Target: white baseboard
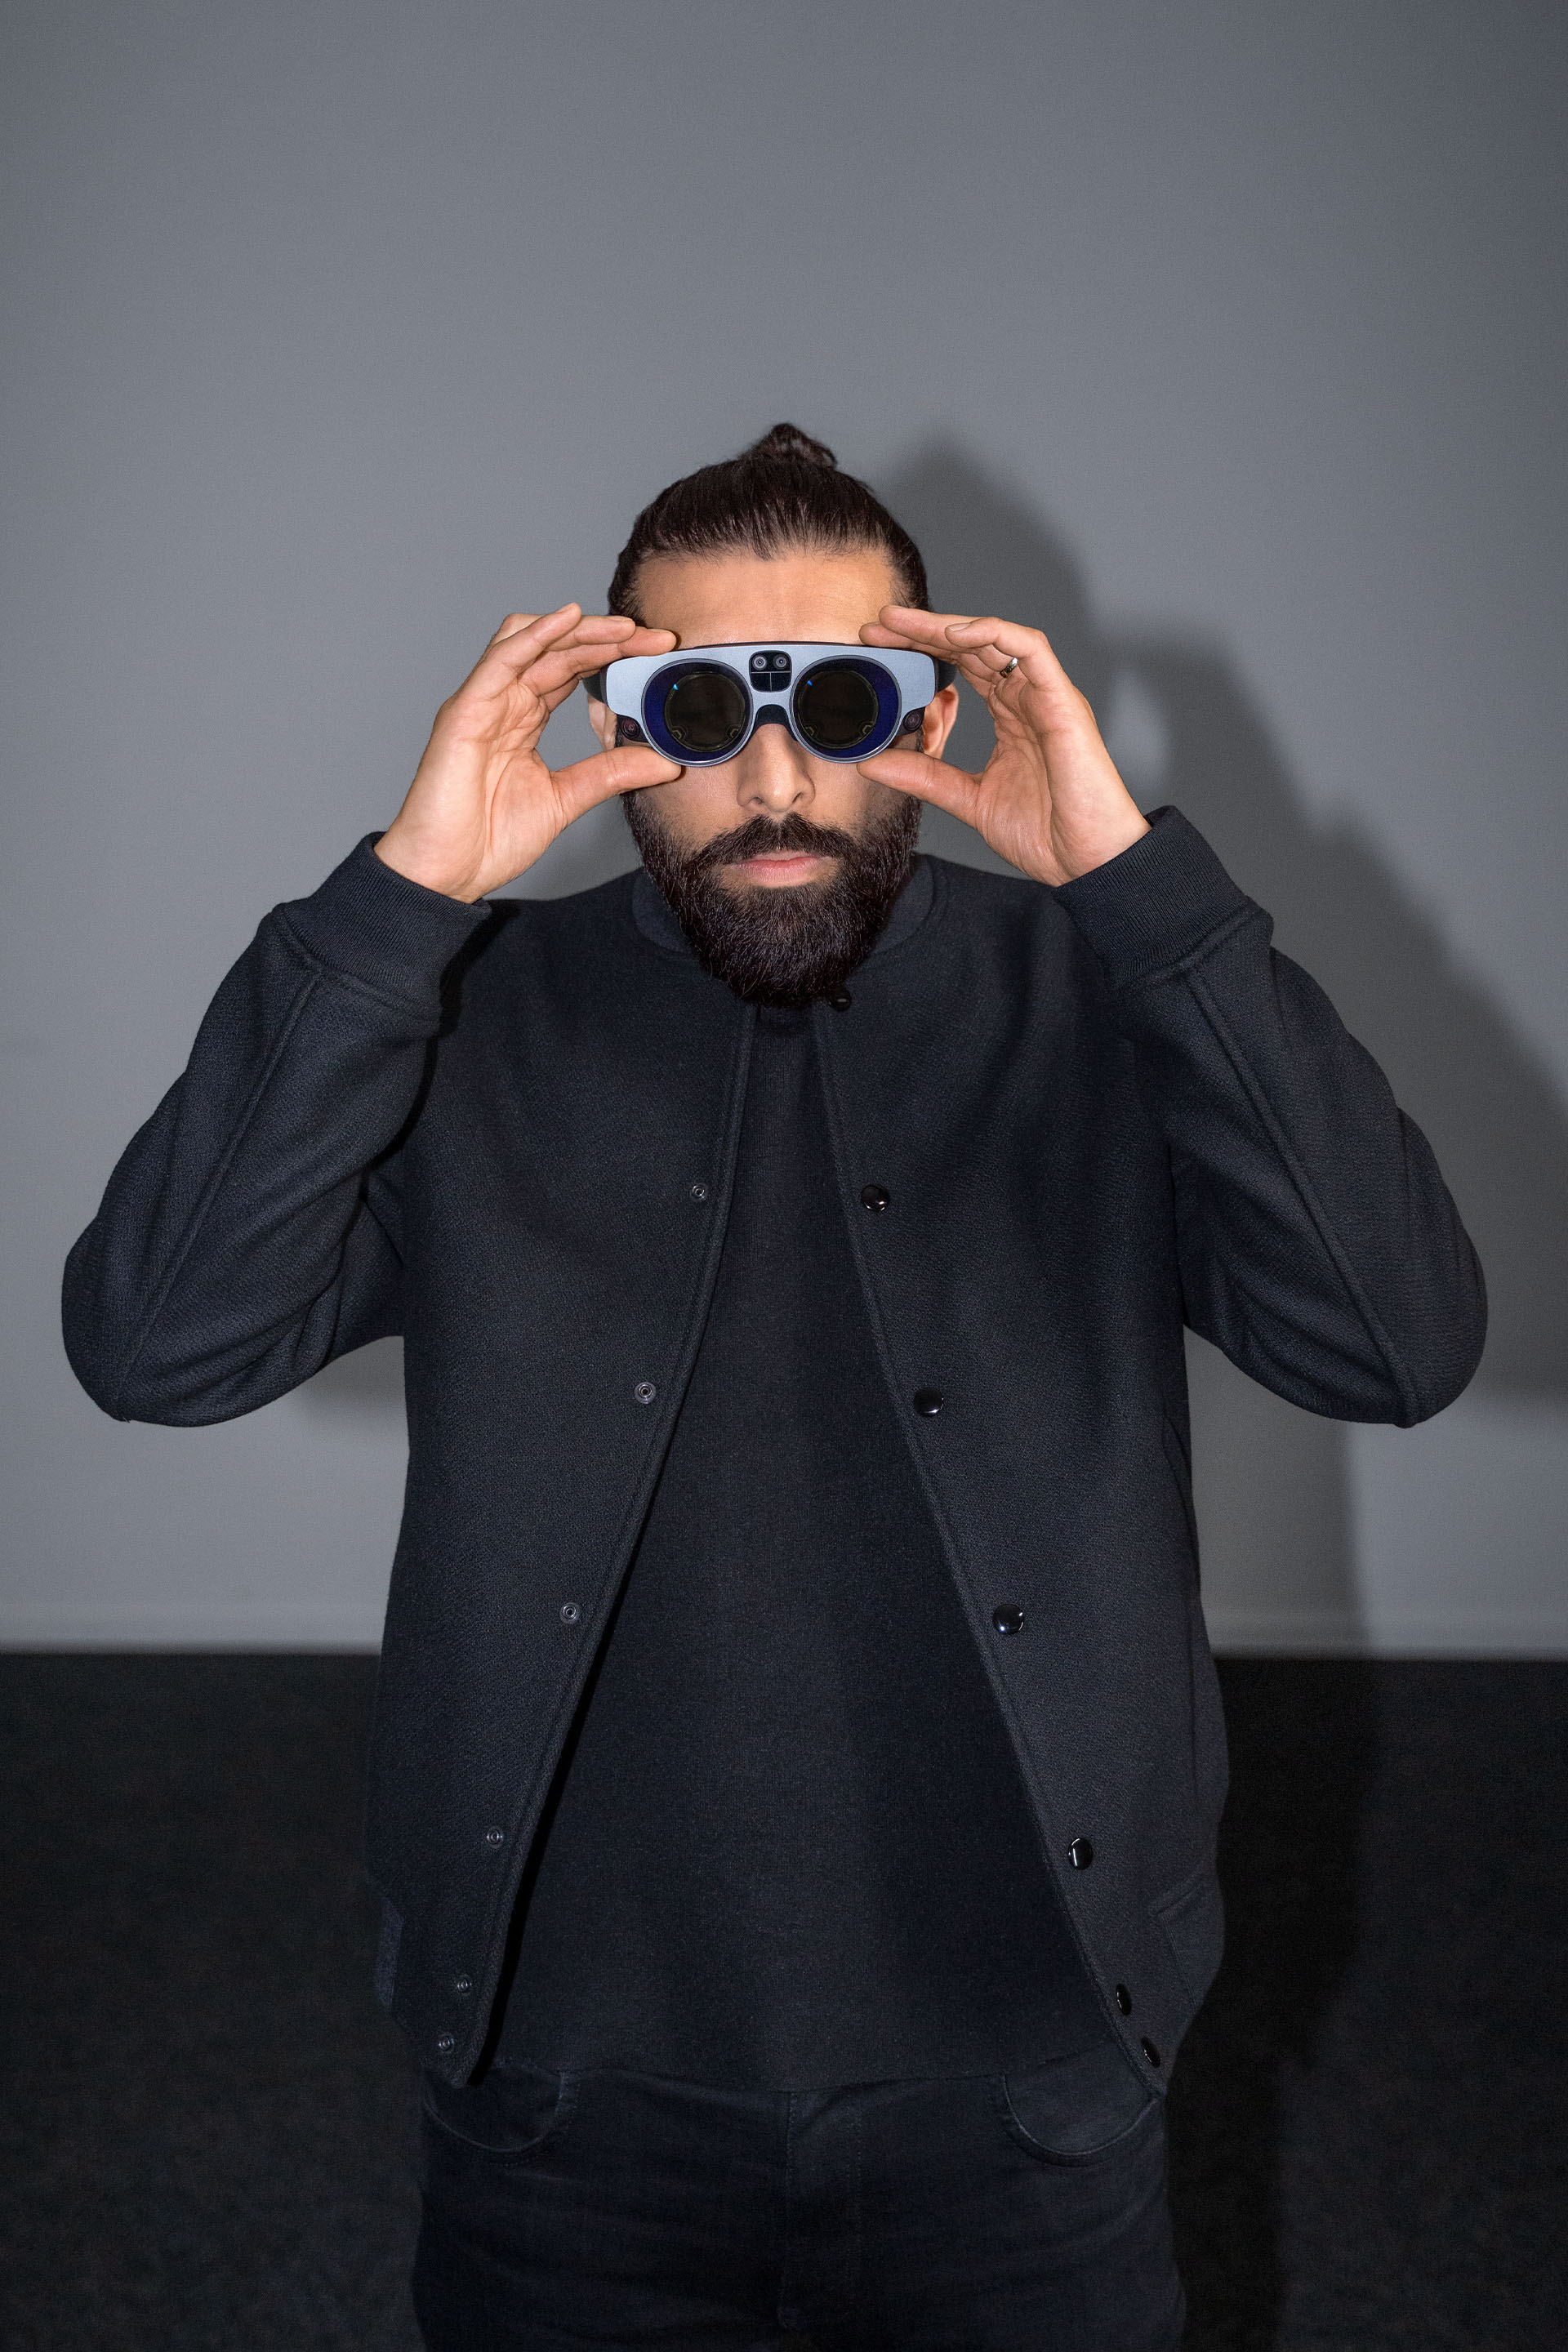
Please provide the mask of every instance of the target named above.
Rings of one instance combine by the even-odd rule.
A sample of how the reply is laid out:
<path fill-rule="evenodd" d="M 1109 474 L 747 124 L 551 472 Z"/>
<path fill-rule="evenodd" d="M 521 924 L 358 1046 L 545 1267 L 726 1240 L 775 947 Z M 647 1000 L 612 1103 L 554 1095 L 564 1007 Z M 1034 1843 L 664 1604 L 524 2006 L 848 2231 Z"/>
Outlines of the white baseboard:
<path fill-rule="evenodd" d="M 0 1650 L 244 1651 L 380 1651 L 384 1608 L 380 1602 L 369 1606 L 258 1611 L 238 1606 L 71 1612 L 0 1607 Z"/>
<path fill-rule="evenodd" d="M 1388 1612 L 1369 1623 L 1349 1612 L 1284 1612 L 1213 1607 L 1205 1612 L 1211 1644 L 1219 1655 L 1361 1656 L 1378 1658 L 1568 1659 L 1568 1607 L 1555 1612 Z"/>
<path fill-rule="evenodd" d="M 1217 1654 L 1245 1655 L 1568 1659 L 1568 1609 L 1554 1614 L 1442 1612 L 1387 1615 L 1369 1625 L 1349 1612 L 1248 1610 L 1215 1607 L 1206 1613 L 1211 1642 Z M 355 1607 L 255 1610 L 241 1607 L 72 1612 L 0 1608 L 0 1650 L 378 1651 L 382 1638 L 382 1609 L 380 1603 Z"/>

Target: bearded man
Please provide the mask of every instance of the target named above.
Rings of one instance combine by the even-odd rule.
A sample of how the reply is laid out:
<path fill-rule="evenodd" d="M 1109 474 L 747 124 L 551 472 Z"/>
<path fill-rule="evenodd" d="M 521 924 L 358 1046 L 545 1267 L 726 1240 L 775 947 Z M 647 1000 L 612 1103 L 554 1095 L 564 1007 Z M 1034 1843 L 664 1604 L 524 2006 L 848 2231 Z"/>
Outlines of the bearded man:
<path fill-rule="evenodd" d="M 919 551 L 870 491 L 792 426 L 670 487 L 638 517 L 602 615 L 511 614 L 440 715 L 401 811 L 308 898 L 273 909 L 216 995 L 184 1074 L 128 1150 L 67 1268 L 66 1338 L 78 1376 L 111 1414 L 188 1425 L 253 1411 L 371 1339 L 403 1335 L 411 1457 L 372 1741 L 368 1859 L 384 1916 L 377 1982 L 423 2067 L 425 2206 L 414 2297 L 432 2347 L 762 2347 L 803 2332 L 825 2352 L 1174 2352 L 1184 2321 L 1165 2196 L 1163 2098 L 1173 2059 L 1221 1954 L 1215 1844 L 1226 1777 L 1222 1712 L 1199 1603 L 1182 1331 L 1190 1324 L 1271 1390 L 1320 1414 L 1410 1425 L 1448 1403 L 1475 1370 L 1485 1328 L 1481 1273 L 1427 1145 L 1310 977 L 1270 947 L 1270 924 L 1174 807 L 1141 814 L 1044 635 L 1016 621 L 931 614 Z M 557 901 L 486 903 L 589 806 L 619 793 L 643 861 L 637 874 Z M 922 802 L 963 818 L 1018 870 L 1005 879 L 916 854 Z M 552 773 L 538 750 L 549 715 L 585 681 L 602 752 Z M 943 763 L 959 673 L 987 702 L 996 749 L 978 774 Z"/>

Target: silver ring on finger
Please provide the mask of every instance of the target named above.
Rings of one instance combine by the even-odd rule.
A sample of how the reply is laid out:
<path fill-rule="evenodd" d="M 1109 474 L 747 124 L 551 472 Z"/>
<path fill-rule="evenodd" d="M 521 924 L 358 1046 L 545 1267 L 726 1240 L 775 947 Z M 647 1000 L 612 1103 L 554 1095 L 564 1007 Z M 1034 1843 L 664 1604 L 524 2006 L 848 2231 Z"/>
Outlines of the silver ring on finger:
<path fill-rule="evenodd" d="M 999 679 L 1005 679 L 1019 667 L 1019 657 L 1014 656 L 1006 661 L 998 674 Z"/>

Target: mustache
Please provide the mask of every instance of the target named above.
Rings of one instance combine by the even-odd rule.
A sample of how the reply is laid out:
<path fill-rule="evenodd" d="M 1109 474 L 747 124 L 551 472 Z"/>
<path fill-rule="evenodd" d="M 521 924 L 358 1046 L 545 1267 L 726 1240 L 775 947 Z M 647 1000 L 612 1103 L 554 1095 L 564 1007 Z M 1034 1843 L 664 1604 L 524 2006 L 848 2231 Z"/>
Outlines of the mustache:
<path fill-rule="evenodd" d="M 713 838 L 686 861 L 687 872 L 694 877 L 731 863 L 740 863 L 764 853 L 784 851 L 839 858 L 852 857 L 861 845 L 855 836 L 839 828 L 816 825 L 793 810 L 777 821 L 758 815 L 739 827 Z"/>

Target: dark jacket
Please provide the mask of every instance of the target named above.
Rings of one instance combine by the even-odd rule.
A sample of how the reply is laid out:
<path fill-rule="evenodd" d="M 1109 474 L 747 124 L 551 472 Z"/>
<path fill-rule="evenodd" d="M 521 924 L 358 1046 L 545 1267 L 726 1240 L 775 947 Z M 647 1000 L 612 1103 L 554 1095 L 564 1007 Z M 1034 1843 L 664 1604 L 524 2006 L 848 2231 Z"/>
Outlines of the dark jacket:
<path fill-rule="evenodd" d="M 1478 1363 L 1486 1319 L 1480 1269 L 1426 1143 L 1310 978 L 1270 947 L 1270 922 L 1172 808 L 1128 852 L 1060 890 L 925 859 L 913 884 L 928 910 L 856 972 L 847 1008 L 815 1007 L 844 1212 L 888 1382 L 1037 1818 L 1042 1843 L 1108 2018 L 1143 2078 L 1159 2084 L 1221 1952 L 1215 1839 L 1227 1780 L 1221 1705 L 1199 1605 L 1183 1344 L 1184 1319 L 1278 1394 L 1332 1417 L 1413 1424 L 1452 1401 Z M 130 1147 L 66 1269 L 66 1346 L 87 1391 L 116 1417 L 195 1425 L 252 1411 L 374 1337 L 403 1333 L 411 1459 L 384 1636 L 370 1771 L 368 1864 L 387 1906 L 379 1986 L 426 2063 L 457 2084 L 478 2063 L 519 1878 L 573 1712 L 633 1548 L 695 1354 L 724 1229 L 754 1014 L 697 965 L 643 874 L 565 899 L 464 908 L 385 869 L 368 837 L 311 897 L 273 909 L 213 1001 L 186 1071 Z"/>

